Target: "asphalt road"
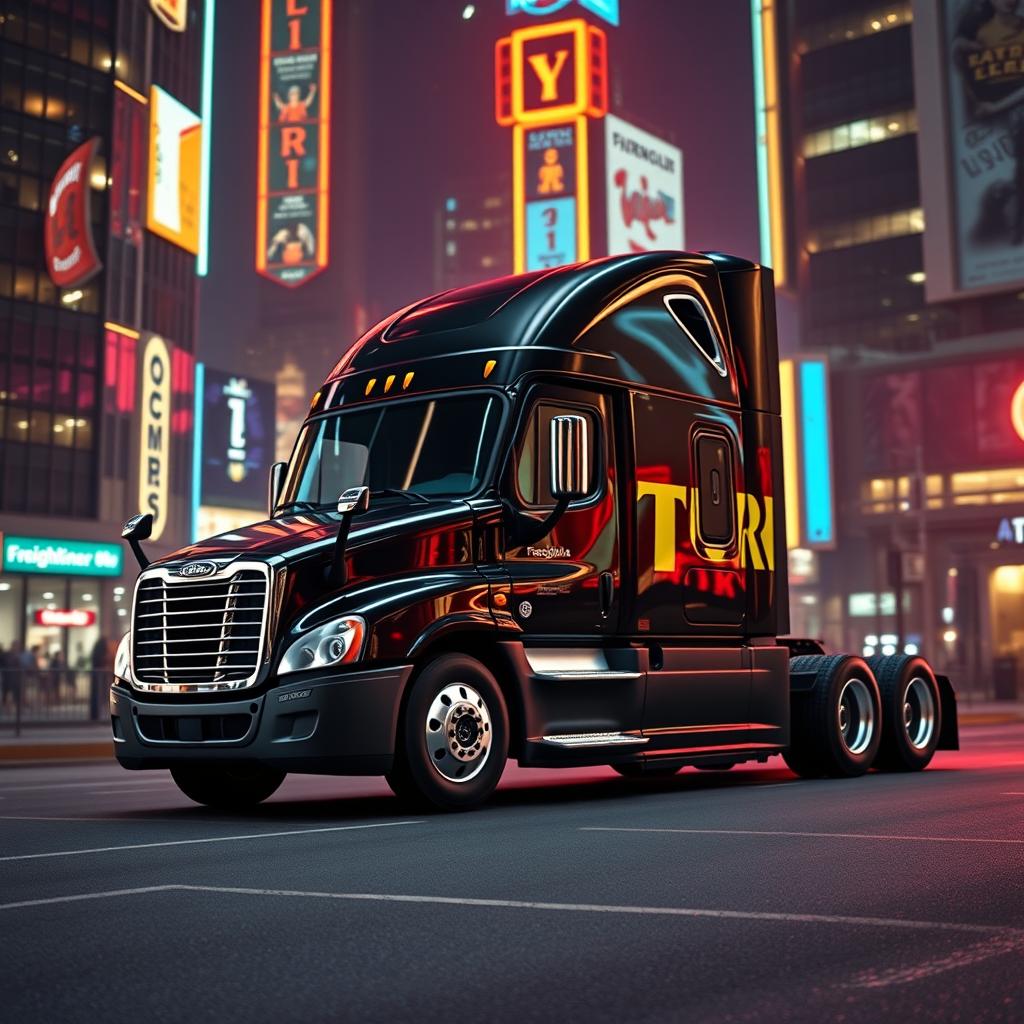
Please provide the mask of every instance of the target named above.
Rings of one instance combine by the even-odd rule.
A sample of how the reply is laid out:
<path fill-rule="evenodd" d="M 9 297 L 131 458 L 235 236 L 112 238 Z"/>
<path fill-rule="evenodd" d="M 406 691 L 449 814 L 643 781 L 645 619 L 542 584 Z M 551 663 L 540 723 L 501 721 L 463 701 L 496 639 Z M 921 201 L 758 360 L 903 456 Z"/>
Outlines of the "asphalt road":
<path fill-rule="evenodd" d="M 258 813 L 233 818 L 196 808 L 177 792 L 167 773 L 126 773 L 112 763 L 0 770 L 0 1016 L 7 1021 L 436 1021 L 452 1024 L 499 1021 L 900 1021 L 1024 1021 L 1024 725 L 964 729 L 962 752 L 939 755 L 932 769 L 917 775 L 874 775 L 851 781 L 797 781 L 776 758 L 766 766 L 721 773 L 686 771 L 669 783 L 626 782 L 605 769 L 570 772 L 509 771 L 490 806 L 474 813 L 425 817 L 405 815 L 381 781 L 292 777 Z"/>

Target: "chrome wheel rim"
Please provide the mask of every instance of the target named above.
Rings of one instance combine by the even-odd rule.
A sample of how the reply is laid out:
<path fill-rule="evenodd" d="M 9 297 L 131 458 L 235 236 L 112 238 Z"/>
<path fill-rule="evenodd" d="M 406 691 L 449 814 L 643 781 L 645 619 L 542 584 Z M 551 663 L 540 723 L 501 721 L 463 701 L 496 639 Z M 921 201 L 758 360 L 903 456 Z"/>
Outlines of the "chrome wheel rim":
<path fill-rule="evenodd" d="M 935 732 L 936 707 L 932 689 L 926 680 L 920 677 L 915 677 L 910 680 L 905 691 L 902 704 L 903 726 L 909 743 L 914 749 L 923 750 L 929 746 Z"/>
<path fill-rule="evenodd" d="M 858 678 L 851 678 L 842 686 L 837 709 L 837 723 L 841 740 L 848 751 L 854 755 L 863 754 L 871 744 L 875 731 L 875 710 L 869 688 L 863 680 Z"/>
<path fill-rule="evenodd" d="M 427 712 L 424 730 L 427 752 L 434 769 L 446 781 L 458 784 L 468 782 L 479 774 L 489 758 L 493 738 L 491 717 L 485 701 L 475 689 L 463 683 L 454 683 L 445 687 L 436 695 Z"/>

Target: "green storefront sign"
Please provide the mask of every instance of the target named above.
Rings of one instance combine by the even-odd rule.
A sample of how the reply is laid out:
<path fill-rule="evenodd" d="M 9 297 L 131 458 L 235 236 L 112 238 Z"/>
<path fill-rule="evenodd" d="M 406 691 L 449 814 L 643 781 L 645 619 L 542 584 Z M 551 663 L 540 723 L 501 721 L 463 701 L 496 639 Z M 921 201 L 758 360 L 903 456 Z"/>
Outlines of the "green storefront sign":
<path fill-rule="evenodd" d="M 121 575 L 123 564 L 123 551 L 121 545 L 56 539 L 5 535 L 3 539 L 3 572 L 115 577 Z"/>

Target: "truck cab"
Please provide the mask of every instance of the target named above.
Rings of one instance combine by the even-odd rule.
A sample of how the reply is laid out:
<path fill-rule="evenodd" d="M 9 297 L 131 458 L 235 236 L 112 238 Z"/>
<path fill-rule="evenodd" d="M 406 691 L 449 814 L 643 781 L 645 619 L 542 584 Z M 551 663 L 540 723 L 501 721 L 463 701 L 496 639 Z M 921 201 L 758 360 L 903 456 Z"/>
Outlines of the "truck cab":
<path fill-rule="evenodd" d="M 955 696 L 921 658 L 828 656 L 815 642 L 789 639 L 777 347 L 771 271 L 733 256 L 671 252 L 630 255 L 510 277 L 437 295 L 394 312 L 350 347 L 315 394 L 289 463 L 274 467 L 266 521 L 191 545 L 150 566 L 141 549 L 146 517 L 130 520 L 125 535 L 141 559 L 130 632 L 119 646 L 110 701 L 116 756 L 127 769 L 169 768 L 185 794 L 205 804 L 240 807 L 269 797 L 287 773 L 383 774 L 400 797 L 445 808 L 471 807 L 489 796 L 510 756 L 524 766 L 610 765 L 627 777 L 673 773 L 688 764 L 717 769 L 782 752 L 801 775 L 860 774 L 873 766 L 924 768 L 937 747 L 956 745 Z"/>

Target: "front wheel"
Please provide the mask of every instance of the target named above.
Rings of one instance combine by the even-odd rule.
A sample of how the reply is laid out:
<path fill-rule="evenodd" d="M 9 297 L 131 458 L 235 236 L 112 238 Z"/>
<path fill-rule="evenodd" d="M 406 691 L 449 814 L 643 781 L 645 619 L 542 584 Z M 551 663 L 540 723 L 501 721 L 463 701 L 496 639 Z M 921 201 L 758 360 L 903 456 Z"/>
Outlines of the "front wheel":
<path fill-rule="evenodd" d="M 254 807 L 271 796 L 283 782 L 286 773 L 258 765 L 216 765 L 182 766 L 171 769 L 172 778 L 180 790 L 190 799 L 197 803 L 223 810 L 240 811 Z"/>
<path fill-rule="evenodd" d="M 405 801 L 446 810 L 468 809 L 485 801 L 497 786 L 506 762 L 509 744 L 508 712 L 499 685 L 490 671 L 480 662 L 465 655 L 449 654 L 438 657 L 424 667 L 413 682 L 400 724 L 394 766 L 385 778 L 395 794 Z"/>

